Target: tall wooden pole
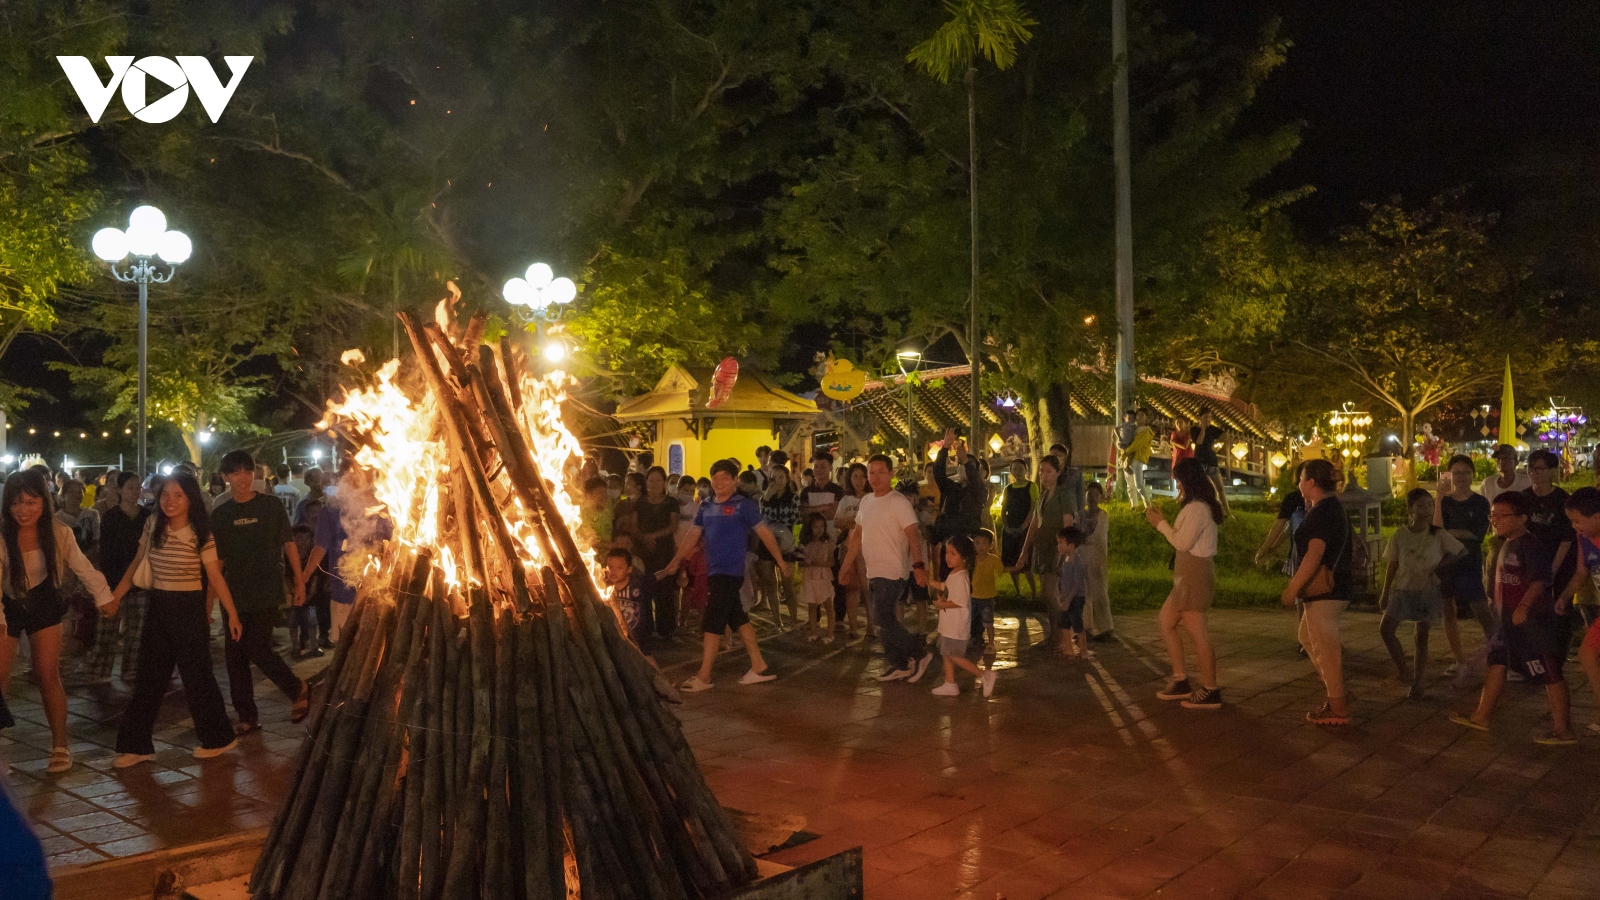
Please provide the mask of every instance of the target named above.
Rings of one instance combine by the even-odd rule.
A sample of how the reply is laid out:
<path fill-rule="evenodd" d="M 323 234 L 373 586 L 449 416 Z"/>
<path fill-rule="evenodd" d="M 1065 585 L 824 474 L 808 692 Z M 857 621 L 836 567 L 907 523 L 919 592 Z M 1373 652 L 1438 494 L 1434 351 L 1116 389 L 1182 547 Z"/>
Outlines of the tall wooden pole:
<path fill-rule="evenodd" d="M 1136 404 L 1136 380 L 1133 321 L 1134 311 L 1133 288 L 1129 116 L 1129 79 L 1126 30 L 1126 0 L 1112 0 L 1112 32 L 1114 73 L 1113 100 L 1115 180 L 1115 279 L 1118 327 L 1115 404 L 1111 419 L 1114 427 L 1122 421 L 1123 413 Z"/>

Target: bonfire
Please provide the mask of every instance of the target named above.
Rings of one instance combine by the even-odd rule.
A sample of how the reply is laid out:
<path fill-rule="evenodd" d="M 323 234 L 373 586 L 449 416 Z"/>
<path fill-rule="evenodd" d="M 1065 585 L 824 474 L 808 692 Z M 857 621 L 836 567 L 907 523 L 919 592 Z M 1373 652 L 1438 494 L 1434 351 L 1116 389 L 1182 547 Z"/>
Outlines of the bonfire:
<path fill-rule="evenodd" d="M 519 370 L 520 355 L 505 342 L 484 346 L 481 316 L 455 330 L 442 303 L 434 324 L 401 313 L 421 376 L 416 390 L 405 390 L 398 360 L 383 366 L 373 386 L 347 390 L 322 424 L 358 446 L 356 460 L 371 477 L 372 505 L 344 511 L 353 540 L 364 522 L 387 517 L 393 535 L 345 569 L 359 579 L 357 600 L 325 679 L 290 788 L 249 884 L 255 900 L 365 900 L 369 898 L 697 898 L 723 895 L 755 878 L 756 863 L 704 781 L 676 718 L 662 700 L 671 690 L 627 636 L 595 587 L 592 554 L 573 540 L 579 512 L 569 483 L 582 452 L 560 413 L 569 377 L 559 371 L 540 377 Z"/>

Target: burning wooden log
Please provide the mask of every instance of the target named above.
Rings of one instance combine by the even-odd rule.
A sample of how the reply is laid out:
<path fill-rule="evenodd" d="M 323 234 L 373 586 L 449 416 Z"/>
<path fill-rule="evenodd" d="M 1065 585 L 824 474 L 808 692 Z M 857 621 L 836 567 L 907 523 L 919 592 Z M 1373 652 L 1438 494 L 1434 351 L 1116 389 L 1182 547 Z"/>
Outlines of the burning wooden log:
<path fill-rule="evenodd" d="M 470 323 L 454 345 L 443 331 L 401 315 L 432 401 L 412 406 L 424 422 L 388 423 L 373 415 L 355 424 L 390 513 L 404 517 L 388 547 L 367 562 L 356 605 L 327 674 L 291 786 L 249 884 L 254 900 L 424 900 L 590 898 L 699 900 L 723 895 L 755 878 L 755 862 L 703 779 L 677 721 L 658 695 L 658 677 L 598 595 L 587 560 L 570 532 L 561 479 L 565 460 L 550 456 L 548 436 L 529 432 L 526 403 L 544 402 L 535 384 L 522 384 L 509 348 L 478 348 L 482 323 Z M 387 472 L 383 455 L 402 426 L 412 435 L 444 436 L 419 457 L 429 471 Z"/>

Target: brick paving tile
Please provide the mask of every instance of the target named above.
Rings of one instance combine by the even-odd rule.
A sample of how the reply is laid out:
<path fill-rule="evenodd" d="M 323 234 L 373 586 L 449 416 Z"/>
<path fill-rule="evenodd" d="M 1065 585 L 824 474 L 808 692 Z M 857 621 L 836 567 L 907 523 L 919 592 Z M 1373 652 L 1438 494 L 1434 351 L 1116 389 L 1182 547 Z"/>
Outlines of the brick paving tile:
<path fill-rule="evenodd" d="M 1384 687 L 1388 665 L 1371 612 L 1347 614 L 1344 631 L 1347 678 L 1356 706 L 1356 724 L 1344 730 L 1306 726 L 1302 715 L 1320 702 L 1320 684 L 1293 647 L 1293 619 L 1275 611 L 1216 611 L 1212 625 L 1228 708 L 1200 714 L 1154 699 L 1166 667 L 1151 613 L 1119 615 L 1116 640 L 1099 646 L 1091 664 L 1065 662 L 1019 648 L 1017 619 L 1000 616 L 999 688 L 988 702 L 969 689 L 949 701 L 928 696 L 938 674 L 916 685 L 875 682 L 882 663 L 866 644 L 819 646 L 763 628 L 763 647 L 780 680 L 751 690 L 736 685 L 737 659 L 718 664 L 718 691 L 688 697 L 677 711 L 710 783 L 725 804 L 751 814 L 794 817 L 819 838 L 769 855 L 772 861 L 796 866 L 848 847 L 863 846 L 869 900 L 1095 898 L 1399 898 L 1405 900 L 1600 897 L 1600 772 L 1577 753 L 1537 749 L 1530 740 L 1544 724 L 1542 696 L 1526 686 L 1510 686 L 1492 735 L 1465 732 L 1445 718 L 1476 698 L 1435 673 L 1429 702 L 1412 702 Z M 287 723 L 287 703 L 267 682 L 256 686 L 265 729 L 227 757 L 203 764 L 191 759 L 194 738 L 177 685 L 163 704 L 154 762 L 120 772 L 109 767 L 125 687 L 73 689 L 70 705 L 77 767 L 62 777 L 43 773 L 50 740 L 35 694 L 17 678 L 13 706 L 20 724 L 0 737 L 0 758 L 14 764 L 9 783 L 59 866 L 202 840 L 269 823 L 290 775 L 303 730 Z M 687 634 L 655 654 L 669 678 L 684 678 L 693 667 L 699 636 Z M 1575 689 L 1575 721 L 1600 720 L 1592 695 Z M 294 664 L 303 677 L 326 664 L 326 658 Z M 1428 671 L 1443 673 L 1442 646 Z"/>

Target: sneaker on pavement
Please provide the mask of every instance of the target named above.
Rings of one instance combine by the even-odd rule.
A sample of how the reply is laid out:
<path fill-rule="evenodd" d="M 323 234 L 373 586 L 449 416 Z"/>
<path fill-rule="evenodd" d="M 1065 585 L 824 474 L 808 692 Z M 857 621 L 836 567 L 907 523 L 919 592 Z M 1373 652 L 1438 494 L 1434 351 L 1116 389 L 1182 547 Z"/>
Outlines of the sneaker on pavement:
<path fill-rule="evenodd" d="M 1194 691 L 1187 678 L 1170 680 L 1166 687 L 1157 693 L 1157 699 L 1170 701 L 1188 699 Z"/>
<path fill-rule="evenodd" d="M 230 752 L 237 748 L 238 743 L 236 739 L 221 747 L 213 748 L 198 747 L 193 752 L 193 758 L 200 760 L 215 758 Z"/>
<path fill-rule="evenodd" d="M 908 678 L 912 673 L 913 669 L 909 668 L 903 668 L 901 669 L 893 669 L 887 670 L 877 678 L 879 682 L 888 682 L 902 680 Z"/>
<path fill-rule="evenodd" d="M 980 680 L 982 688 L 982 695 L 987 698 L 992 696 L 997 679 L 997 672 L 991 669 L 984 672 Z"/>
<path fill-rule="evenodd" d="M 909 683 L 917 683 L 927 670 L 933 658 L 933 652 L 928 652 L 916 663 L 914 672 L 907 679 Z"/>
<path fill-rule="evenodd" d="M 959 696 L 960 690 L 958 686 L 953 682 L 945 682 L 931 690 L 931 694 L 935 696 L 946 697 L 952 697 Z"/>
<path fill-rule="evenodd" d="M 1209 689 L 1199 688 L 1190 697 L 1183 700 L 1180 704 L 1185 708 L 1207 710 L 1221 709 L 1223 703 L 1220 688 L 1213 688 Z"/>
<path fill-rule="evenodd" d="M 745 685 L 751 685 L 768 682 L 775 680 L 777 676 L 770 674 L 770 670 L 757 673 L 753 669 L 746 672 L 740 679 L 740 684 Z"/>
<path fill-rule="evenodd" d="M 145 754 L 121 753 L 116 756 L 113 762 L 114 769 L 125 769 L 152 760 L 155 754 Z"/>

